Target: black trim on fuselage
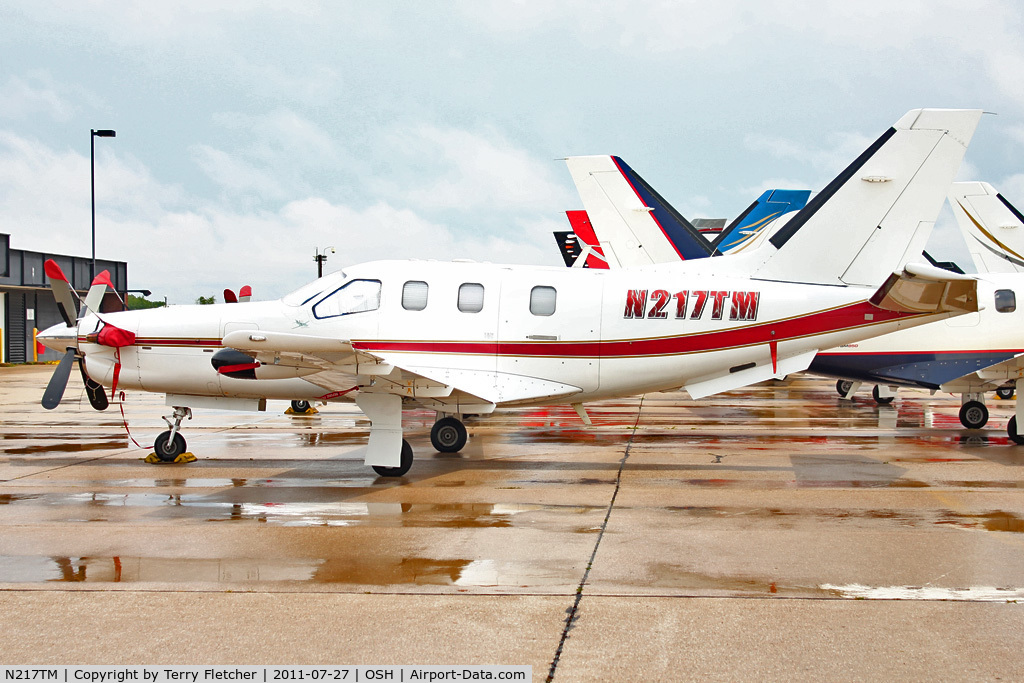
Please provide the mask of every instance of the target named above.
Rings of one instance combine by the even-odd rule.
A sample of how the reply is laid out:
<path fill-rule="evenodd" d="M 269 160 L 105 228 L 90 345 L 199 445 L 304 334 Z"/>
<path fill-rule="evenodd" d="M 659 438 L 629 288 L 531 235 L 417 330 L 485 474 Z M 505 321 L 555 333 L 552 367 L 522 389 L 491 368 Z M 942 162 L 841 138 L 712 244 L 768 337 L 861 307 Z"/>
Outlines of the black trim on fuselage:
<path fill-rule="evenodd" d="M 782 248 L 786 243 L 869 159 L 881 149 L 884 144 L 896 134 L 896 128 L 890 128 L 833 180 L 784 226 L 770 238 L 770 242 L 777 248 Z"/>

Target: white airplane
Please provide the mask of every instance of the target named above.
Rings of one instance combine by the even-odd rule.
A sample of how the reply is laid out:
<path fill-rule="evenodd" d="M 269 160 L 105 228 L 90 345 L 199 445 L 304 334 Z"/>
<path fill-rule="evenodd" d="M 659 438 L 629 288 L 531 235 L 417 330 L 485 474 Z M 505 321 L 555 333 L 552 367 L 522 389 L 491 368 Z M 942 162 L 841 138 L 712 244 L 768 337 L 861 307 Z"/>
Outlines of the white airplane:
<path fill-rule="evenodd" d="M 439 451 L 456 452 L 467 442 L 461 415 L 489 413 L 504 406 L 572 404 L 586 422 L 586 401 L 683 387 L 695 398 L 806 369 L 818 351 L 977 309 L 976 280 L 905 260 L 906 246 L 931 228 L 980 117 L 980 110 L 913 110 L 900 119 L 770 240 L 772 246 L 749 254 L 624 270 L 593 270 L 455 262 L 381 261 L 354 266 L 321 278 L 276 301 L 176 307 L 72 317 L 72 291 L 53 264 L 48 272 L 67 324 L 48 328 L 38 339 L 65 354 L 42 398 L 46 408 L 58 405 L 76 357 L 94 383 L 163 393 L 174 411 L 153 447 L 161 459 L 172 460 L 186 449 L 179 427 L 193 407 L 260 410 L 268 399 L 354 401 L 372 422 L 364 462 L 382 476 L 403 476 L 412 465 L 412 449 L 402 437 L 402 406 L 413 405 L 435 410 L 439 414 L 430 441 Z M 86 310 L 96 311 L 91 291 Z"/>
<path fill-rule="evenodd" d="M 995 390 L 1003 397 L 1011 397 L 1014 389 L 977 378 L 977 370 L 995 371 L 1024 352 L 1023 311 L 1015 314 L 1015 291 L 1024 285 L 1019 276 L 1002 276 L 984 275 L 979 286 L 982 311 L 820 352 L 808 368 L 813 373 L 838 378 L 837 389 L 843 398 L 850 398 L 864 382 L 874 383 L 873 396 L 879 404 L 891 403 L 898 387 L 918 387 L 961 394 L 960 421 L 967 428 L 981 428 L 989 418 L 983 392 Z M 698 259 L 727 253 L 736 254 L 758 249 L 794 216 L 790 206 L 802 206 L 807 194 L 794 191 L 767 191 L 728 227 L 714 247 L 701 253 L 707 242 L 646 182 L 620 158 L 605 155 L 566 158 L 567 165 L 586 209 L 578 212 L 572 227 L 583 229 L 584 241 L 607 256 L 607 267 L 632 267 L 651 262 L 679 262 L 685 258 Z M 1024 234 L 1005 232 L 1023 224 L 1024 217 L 985 183 L 954 183 L 950 201 L 973 249 L 979 272 L 1014 272 L 1015 262 L 1024 266 Z M 1017 237 L 1016 251 L 997 239 L 983 225 L 983 215 L 999 226 L 1004 242 Z M 920 234 L 915 242 L 922 247 L 928 235 Z M 747 222 L 747 230 L 734 229 Z M 978 251 L 990 266 L 982 264 Z"/>

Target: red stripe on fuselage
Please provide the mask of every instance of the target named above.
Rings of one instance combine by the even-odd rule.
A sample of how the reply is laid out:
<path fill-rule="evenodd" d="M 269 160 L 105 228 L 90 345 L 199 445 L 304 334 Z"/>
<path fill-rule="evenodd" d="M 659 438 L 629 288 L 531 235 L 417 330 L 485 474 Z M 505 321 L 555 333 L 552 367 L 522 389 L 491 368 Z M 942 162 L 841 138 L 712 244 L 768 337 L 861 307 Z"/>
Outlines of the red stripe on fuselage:
<path fill-rule="evenodd" d="M 894 320 L 914 318 L 924 314 L 911 314 L 883 310 L 865 301 L 804 316 L 767 322 L 734 329 L 675 336 L 629 340 L 572 342 L 469 342 L 447 341 L 353 341 L 353 347 L 367 351 L 544 357 L 589 357 L 602 358 L 656 356 L 704 352 L 784 341 L 883 323 Z"/>

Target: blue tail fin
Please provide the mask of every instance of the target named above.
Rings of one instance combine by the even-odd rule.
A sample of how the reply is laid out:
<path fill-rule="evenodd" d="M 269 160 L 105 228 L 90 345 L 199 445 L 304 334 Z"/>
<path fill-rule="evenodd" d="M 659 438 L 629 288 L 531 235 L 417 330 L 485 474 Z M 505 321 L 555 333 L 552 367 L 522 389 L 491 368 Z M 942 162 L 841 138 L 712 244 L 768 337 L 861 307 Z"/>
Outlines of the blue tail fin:
<path fill-rule="evenodd" d="M 752 243 L 779 218 L 788 213 L 802 209 L 808 201 L 810 190 L 785 190 L 777 189 L 766 191 L 731 223 L 713 242 L 714 255 L 721 255 L 746 246 Z"/>

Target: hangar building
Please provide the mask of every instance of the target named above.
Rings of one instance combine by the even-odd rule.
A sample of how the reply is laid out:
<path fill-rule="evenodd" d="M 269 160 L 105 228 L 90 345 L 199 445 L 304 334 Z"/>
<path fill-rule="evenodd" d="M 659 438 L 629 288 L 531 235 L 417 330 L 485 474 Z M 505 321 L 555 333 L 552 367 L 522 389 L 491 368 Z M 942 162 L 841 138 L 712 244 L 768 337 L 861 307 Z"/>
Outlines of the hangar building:
<path fill-rule="evenodd" d="M 60 354 L 47 348 L 33 348 L 34 330 L 42 330 L 62 321 L 53 295 L 44 272 L 43 264 L 49 258 L 58 263 L 80 296 L 84 297 L 90 285 L 90 258 L 38 252 L 10 248 L 10 235 L 0 233 L 0 336 L 0 362 L 14 363 L 59 360 Z M 127 291 L 127 262 L 96 259 L 96 273 L 108 270 L 116 289 L 123 300 Z M 101 312 L 121 310 L 122 306 L 116 296 L 108 291 L 101 307 Z"/>

